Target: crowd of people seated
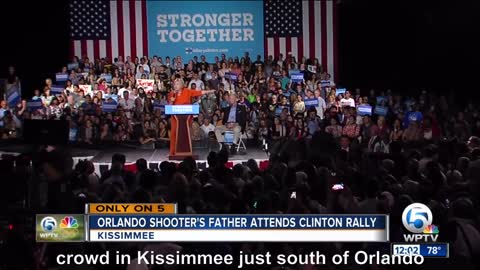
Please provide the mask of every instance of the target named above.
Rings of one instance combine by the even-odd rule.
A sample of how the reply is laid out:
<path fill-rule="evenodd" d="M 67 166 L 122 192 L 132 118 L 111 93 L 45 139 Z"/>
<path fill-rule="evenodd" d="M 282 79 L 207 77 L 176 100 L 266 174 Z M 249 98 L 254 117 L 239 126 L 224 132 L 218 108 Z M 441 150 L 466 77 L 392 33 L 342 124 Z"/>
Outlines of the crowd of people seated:
<path fill-rule="evenodd" d="M 433 223 L 439 227 L 441 241 L 451 243 L 450 260 L 429 260 L 419 269 L 455 268 L 478 269 L 480 254 L 480 222 L 479 218 L 480 186 L 480 118 L 474 102 L 455 100 L 455 96 L 422 91 L 410 96 L 388 90 L 382 91 L 340 90 L 316 60 L 295 60 L 292 56 L 250 60 L 248 54 L 241 58 L 227 58 L 224 54 L 213 63 L 207 63 L 204 58 L 194 58 L 185 65 L 181 58 L 124 59 L 119 56 L 113 63 L 74 59 L 79 67 L 67 73 L 70 79 L 61 94 L 51 95 L 52 81 L 47 79 L 43 92 L 37 91 L 33 99 L 42 101 L 42 108 L 29 112 L 26 99 L 10 109 L 5 101 L 1 102 L 0 117 L 3 139 L 20 135 L 22 119 L 64 118 L 70 121 L 74 140 L 87 144 L 95 144 L 108 141 L 121 142 L 132 140 L 160 145 L 169 139 L 169 120 L 157 104 L 169 104 L 168 93 L 176 80 L 183 80 L 190 89 L 212 89 L 217 91 L 192 101 L 200 104 L 201 112 L 193 123 L 196 136 L 211 136 L 221 142 L 226 129 L 235 133 L 235 140 L 244 135 L 255 140 L 279 141 L 271 148 L 269 166 L 262 171 L 253 159 L 245 165 L 239 164 L 231 169 L 225 166 L 229 156 L 227 148 L 208 154 L 208 169 L 199 170 L 194 160 L 189 158 L 179 164 L 163 161 L 158 168 L 149 168 L 143 159 L 137 160 L 135 172 L 125 170 L 125 156 L 118 154 L 113 156 L 110 170 L 97 176 L 90 161 L 79 162 L 74 169 L 70 156 L 59 149 L 43 149 L 33 154 L 33 169 L 26 169 L 25 156 L 1 159 L 0 179 L 17 179 L 14 189 L 0 188 L 0 198 L 12 202 L 22 198 L 22 191 L 27 185 L 32 207 L 36 212 L 83 212 L 85 202 L 176 202 L 180 213 L 267 214 L 277 213 L 300 214 L 314 213 L 319 214 L 391 214 L 391 242 L 403 242 L 402 210 L 410 203 L 419 202 L 428 205 L 433 213 Z M 133 254 L 138 250 L 165 252 L 236 254 L 240 250 L 246 253 L 307 253 L 313 249 L 328 254 L 359 250 L 389 252 L 389 245 L 360 243 L 215 243 L 101 244 L 52 245 L 39 257 L 38 252 L 32 252 L 29 260 L 24 253 L 41 248 L 23 237 L 22 231 L 12 230 L 15 246 L 0 252 L 15 266 L 36 261 L 42 266 L 53 266 L 55 255 L 61 252 L 96 253 L 114 249 Z M 137 85 L 136 79 L 151 78 L 156 81 L 150 93 Z M 179 266 L 171 269 L 231 269 L 224 266 Z M 102 105 L 113 100 L 117 106 L 116 112 L 103 112 Z M 271 265 L 261 269 L 301 269 L 297 266 Z M 86 83 L 92 85 L 92 97 L 78 89 Z M 303 81 L 292 82 L 290 73 L 303 73 Z M 343 182 L 344 190 L 332 193 L 331 186 Z M 106 83 L 101 73 L 113 73 L 111 83 Z M 334 269 L 368 269 L 345 265 Z M 122 265 L 110 266 L 104 269 L 126 269 Z M 76 76 L 89 69 L 87 78 Z M 374 265 L 370 269 L 392 269 Z M 325 269 L 313 265 L 310 269 Z M 295 190 L 296 198 L 289 196 Z M 90 269 L 102 269 L 100 265 Z"/>
<path fill-rule="evenodd" d="M 164 113 L 164 106 L 171 103 L 167 96 L 173 89 L 173 81 L 180 80 L 191 90 L 216 90 L 212 93 L 193 98 L 192 103 L 200 105 L 201 111 L 192 124 L 192 140 L 197 141 L 210 136 L 223 143 L 225 130 L 234 131 L 234 144 L 242 136 L 255 141 L 276 141 L 283 138 L 310 138 L 317 130 L 325 130 L 347 146 L 361 145 L 364 150 L 388 152 L 390 142 L 418 143 L 427 142 L 437 142 L 442 138 L 458 138 L 464 142 L 472 135 L 479 135 L 480 121 L 472 103 L 463 108 L 453 108 L 448 96 L 443 96 L 423 91 L 414 96 L 403 96 L 390 90 L 383 91 L 352 89 L 339 89 L 316 59 L 302 59 L 297 62 L 293 56 L 268 57 L 264 62 L 259 55 L 254 62 L 247 53 L 243 57 L 229 58 L 225 55 L 216 58 L 213 63 L 208 63 L 203 55 L 184 62 L 180 56 L 172 59 L 168 57 L 116 58 L 112 63 L 104 59 L 91 62 L 88 58 L 80 59 L 76 58 L 56 75 L 57 80 L 48 77 L 43 88 L 34 91 L 33 97 L 25 97 L 16 104 L 9 104 L 6 99 L 0 102 L 0 139 L 21 138 L 22 119 L 67 119 L 70 124 L 70 141 L 83 144 L 134 142 L 162 147 L 168 145 L 170 134 L 170 119 Z M 359 113 L 359 106 L 371 106 L 369 113 Z M 301 74 L 302 80 L 292 80 L 292 74 Z M 142 80 L 151 80 L 151 84 L 145 85 Z M 231 108 L 236 108 L 236 114 L 231 114 Z M 58 82 L 62 77 L 65 82 Z"/>

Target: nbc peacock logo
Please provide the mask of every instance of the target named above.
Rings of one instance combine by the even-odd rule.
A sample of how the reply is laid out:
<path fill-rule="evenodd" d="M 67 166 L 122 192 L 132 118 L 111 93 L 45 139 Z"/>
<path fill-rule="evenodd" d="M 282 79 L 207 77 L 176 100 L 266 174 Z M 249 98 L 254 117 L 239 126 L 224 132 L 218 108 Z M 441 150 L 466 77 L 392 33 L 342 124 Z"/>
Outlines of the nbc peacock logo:
<path fill-rule="evenodd" d="M 76 219 L 72 216 L 65 216 L 62 220 L 61 219 L 60 228 L 65 229 L 74 229 L 78 228 L 78 224 L 77 219 Z"/>
<path fill-rule="evenodd" d="M 438 234 L 439 232 L 439 230 L 437 226 L 432 224 L 427 226 L 426 226 L 423 231 L 424 234 Z"/>

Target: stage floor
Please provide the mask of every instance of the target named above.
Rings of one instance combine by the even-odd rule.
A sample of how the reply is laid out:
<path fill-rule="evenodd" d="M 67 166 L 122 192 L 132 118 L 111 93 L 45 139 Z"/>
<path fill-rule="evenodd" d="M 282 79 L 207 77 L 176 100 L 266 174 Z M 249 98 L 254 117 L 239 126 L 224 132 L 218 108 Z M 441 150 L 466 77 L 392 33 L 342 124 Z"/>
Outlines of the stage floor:
<path fill-rule="evenodd" d="M 159 163 L 163 161 L 168 161 L 169 152 L 168 149 L 157 149 L 149 150 L 139 149 L 112 148 L 100 151 L 99 151 L 93 155 L 95 153 L 89 151 L 81 153 L 81 152 L 75 154 L 76 157 L 87 156 L 94 156 L 90 159 L 93 163 L 104 164 L 110 164 L 112 155 L 116 153 L 120 153 L 125 155 L 128 163 L 132 163 L 141 158 L 146 159 L 148 163 Z M 229 155 L 229 161 L 247 161 L 248 159 L 263 160 L 268 160 L 268 155 L 260 149 L 248 148 L 245 154 Z M 194 149 L 192 154 L 198 156 L 197 161 L 200 162 L 205 162 L 210 151 L 207 149 Z M 178 162 L 177 160 L 172 162 Z"/>
<path fill-rule="evenodd" d="M 137 146 L 116 145 L 114 146 L 104 147 L 100 149 L 73 146 L 69 147 L 73 160 L 74 166 L 81 160 L 89 160 L 93 162 L 95 168 L 95 172 L 99 175 L 110 168 L 112 156 L 116 153 L 120 153 L 126 155 L 126 165 L 133 164 L 140 158 L 146 159 L 149 168 L 157 168 L 160 163 L 164 161 L 169 161 L 169 149 L 165 148 L 157 149 L 141 149 Z M 268 154 L 260 149 L 260 147 L 251 146 L 247 146 L 247 150 L 234 155 L 229 155 L 229 165 L 233 166 L 237 164 L 244 164 L 250 159 L 256 160 L 259 164 L 268 160 Z M 18 144 L 0 145 L 0 155 L 17 155 L 23 153 L 28 153 L 33 150 L 32 146 Z M 206 147 L 194 147 L 193 154 L 197 156 L 196 162 L 200 169 L 208 167 L 207 161 L 207 157 L 210 151 L 219 151 L 218 147 L 215 149 L 209 149 Z M 171 160 L 177 163 L 181 161 L 179 161 Z"/>

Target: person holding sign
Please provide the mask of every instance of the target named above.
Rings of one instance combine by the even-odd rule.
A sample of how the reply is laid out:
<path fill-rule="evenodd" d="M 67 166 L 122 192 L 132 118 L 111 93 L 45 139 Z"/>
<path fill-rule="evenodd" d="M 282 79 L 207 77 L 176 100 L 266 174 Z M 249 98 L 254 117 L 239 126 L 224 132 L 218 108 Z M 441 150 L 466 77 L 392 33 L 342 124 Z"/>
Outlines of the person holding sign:
<path fill-rule="evenodd" d="M 355 101 L 351 96 L 351 94 L 349 90 L 345 91 L 345 95 L 344 98 L 341 99 L 340 102 L 341 107 L 343 108 L 348 106 L 349 107 L 355 108 Z"/>
<path fill-rule="evenodd" d="M 173 91 L 170 92 L 168 96 L 168 101 L 170 105 L 192 105 L 192 98 L 201 96 L 207 94 L 214 93 L 216 90 L 205 90 L 201 91 L 185 88 L 184 81 L 181 79 L 176 79 L 173 86 Z M 176 135 L 177 126 L 177 122 L 173 116 L 171 119 L 171 132 L 170 137 L 171 141 L 175 142 L 177 134 Z M 170 155 L 174 155 L 175 151 L 174 144 L 170 144 Z"/>

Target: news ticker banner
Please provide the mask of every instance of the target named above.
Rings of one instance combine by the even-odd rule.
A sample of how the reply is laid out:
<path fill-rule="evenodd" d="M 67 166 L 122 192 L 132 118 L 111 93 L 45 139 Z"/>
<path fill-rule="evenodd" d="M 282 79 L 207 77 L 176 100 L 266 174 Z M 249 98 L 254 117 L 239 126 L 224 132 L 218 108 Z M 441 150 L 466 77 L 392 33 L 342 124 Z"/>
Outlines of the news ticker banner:
<path fill-rule="evenodd" d="M 181 56 L 185 59 L 189 59 L 194 55 L 205 55 L 208 62 L 213 62 L 215 56 L 225 55 L 230 56 L 240 56 L 248 51 L 253 60 L 258 55 L 264 55 L 264 44 L 263 1 L 224 1 L 220 2 L 214 1 L 147 1 L 149 51 L 153 55 L 163 55 L 165 51 L 170 53 L 170 57 Z"/>
<path fill-rule="evenodd" d="M 125 242 L 129 241 L 138 242 L 262 242 L 385 242 L 389 241 L 388 230 L 388 216 L 382 215 L 359 215 L 353 216 L 331 215 L 134 215 L 114 215 L 110 216 L 102 215 L 88 215 L 88 239 L 92 242 Z"/>
<path fill-rule="evenodd" d="M 405 256 L 416 255 L 420 255 L 427 258 L 449 258 L 449 243 L 432 242 L 434 243 L 391 243 L 391 255 Z"/>
<path fill-rule="evenodd" d="M 85 209 L 87 214 L 69 215 L 37 215 L 37 241 L 42 242 L 86 241 L 95 242 L 389 242 L 389 217 L 385 215 L 177 215 L 177 208 L 175 204 L 87 204 Z"/>

